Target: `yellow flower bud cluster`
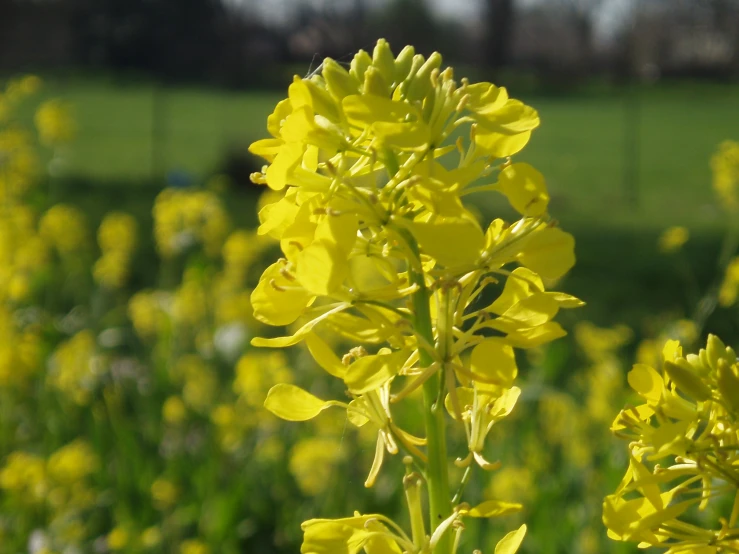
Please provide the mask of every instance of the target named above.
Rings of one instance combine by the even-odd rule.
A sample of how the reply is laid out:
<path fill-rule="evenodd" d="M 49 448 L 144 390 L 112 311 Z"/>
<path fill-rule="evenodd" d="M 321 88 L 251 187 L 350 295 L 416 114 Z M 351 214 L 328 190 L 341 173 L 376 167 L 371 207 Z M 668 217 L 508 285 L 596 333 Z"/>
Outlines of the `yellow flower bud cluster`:
<path fill-rule="evenodd" d="M 91 477 L 100 469 L 100 461 L 90 444 L 80 438 L 55 451 L 47 458 L 20 450 L 9 453 L 0 470 L 0 491 L 5 499 L 15 503 L 16 507 L 25 507 L 36 510 L 42 509 L 48 513 L 49 529 L 52 535 L 45 538 L 44 543 L 54 543 L 79 548 L 85 539 L 85 517 L 98 501 L 100 493 L 93 487 Z"/>
<path fill-rule="evenodd" d="M 105 287 L 116 289 L 124 286 L 129 276 L 131 260 L 136 247 L 138 225 L 135 218 L 129 214 L 115 211 L 106 214 L 98 229 L 98 241 L 102 254 L 93 267 L 93 275 L 96 281 Z"/>
<path fill-rule="evenodd" d="M 79 332 L 58 347 L 49 360 L 48 382 L 78 405 L 86 405 L 90 403 L 93 394 L 99 385 L 102 377 L 107 370 L 105 359 L 98 351 L 95 337 L 91 330 L 86 329 Z"/>
<path fill-rule="evenodd" d="M 451 551 L 451 542 L 458 543 L 464 517 L 488 517 L 520 509 L 520 505 L 470 507 L 447 495 L 445 451 L 440 433 L 446 424 L 442 404 L 466 439 L 468 453 L 455 463 L 469 472 L 472 463 L 490 471 L 500 464 L 486 460 L 485 445 L 490 428 L 512 412 L 521 391 L 514 385 L 518 372 L 514 348 L 534 348 L 566 334 L 553 319 L 560 310 L 583 305 L 576 297 L 547 290 L 543 281 L 560 279 L 574 264 L 574 239 L 549 220 L 549 197 L 543 175 L 526 163 L 513 163 L 510 158 L 524 147 L 540 121 L 536 111 L 493 84 L 454 80 L 452 68 L 444 68 L 438 52 L 426 58 L 407 46 L 396 57 L 383 39 L 370 54 L 361 50 L 346 67 L 328 58 L 313 76 L 293 79 L 286 99 L 278 103 L 266 124 L 271 137 L 255 142 L 249 149 L 269 162 L 252 180 L 284 194 L 261 209 L 259 233 L 279 240 L 283 256 L 265 270 L 250 299 L 257 319 L 272 326 L 298 325 L 292 336 L 253 339 L 254 346 L 283 347 L 304 342 L 320 368 L 344 382 L 350 401 L 323 400 L 292 384 L 278 384 L 270 390 L 264 406 L 284 420 L 305 421 L 332 407 L 343 408 L 354 427 L 369 426 L 377 436 L 375 455 L 365 486 L 374 485 L 385 457 L 402 451 L 427 473 L 431 511 L 439 514 L 426 534 L 415 472 L 409 471 L 404 482 L 413 526 L 412 541 L 374 516 L 305 523 L 303 552 L 344 551 L 348 543 L 371 550 L 417 552 Z M 392 406 L 422 387 L 428 418 L 426 439 L 405 431 L 394 418 Z M 512 224 L 499 217 L 484 223 L 468 203 L 472 195 L 492 191 L 503 195 L 519 219 Z M 327 342 L 339 335 L 344 355 Z M 519 545 L 514 540 L 501 551 L 513 552 Z"/>
<path fill-rule="evenodd" d="M 739 142 L 727 140 L 720 144 L 718 150 L 711 159 L 711 167 L 713 174 L 713 187 L 723 207 L 728 211 L 733 213 L 739 210 Z"/>
<path fill-rule="evenodd" d="M 39 233 L 57 252 L 63 258 L 70 258 L 78 254 L 88 246 L 88 233 L 85 215 L 76 207 L 68 204 L 56 204 L 44 213 L 39 222 Z"/>
<path fill-rule="evenodd" d="M 736 470 L 739 460 L 739 367 L 735 352 L 714 335 L 709 335 L 706 347 L 697 354 L 684 355 L 678 341 L 668 341 L 664 346 L 661 372 L 645 364 L 636 364 L 628 376 L 629 384 L 642 399 L 642 404 L 622 410 L 612 425 L 614 434 L 629 441 L 629 468 L 615 493 L 606 497 L 603 507 L 603 520 L 612 539 L 634 541 L 643 546 L 657 546 L 671 553 L 686 552 L 716 553 L 733 551 L 739 548 L 737 521 L 739 517 L 739 477 Z M 734 502 L 729 517 L 719 517 L 712 529 L 704 516 L 702 525 L 696 525 L 694 511 L 704 511 L 710 504 L 721 502 L 722 497 Z"/>
<path fill-rule="evenodd" d="M 159 252 L 165 258 L 171 258 L 185 251 L 195 245 L 202 245 L 206 254 L 214 258 L 219 254 L 229 228 L 229 218 L 218 196 L 210 191 L 167 188 L 156 197 L 153 210 L 155 238 Z"/>
<path fill-rule="evenodd" d="M 39 133 L 39 137 L 42 143 L 48 146 L 53 147 L 69 143 L 74 139 L 76 132 L 76 126 L 70 105 L 58 99 L 45 101 L 38 109 L 35 118 L 35 122 Z"/>

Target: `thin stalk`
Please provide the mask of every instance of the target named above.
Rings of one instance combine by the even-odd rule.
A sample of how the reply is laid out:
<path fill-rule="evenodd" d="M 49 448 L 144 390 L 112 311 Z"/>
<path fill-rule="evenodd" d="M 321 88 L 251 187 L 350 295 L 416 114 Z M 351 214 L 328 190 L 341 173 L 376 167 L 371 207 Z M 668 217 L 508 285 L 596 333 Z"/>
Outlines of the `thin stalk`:
<path fill-rule="evenodd" d="M 429 377 L 423 385 L 424 417 L 427 439 L 427 451 L 428 461 L 426 474 L 427 486 L 429 493 L 429 528 L 431 533 L 452 514 L 452 509 L 447 460 L 446 425 L 442 403 L 438 401 L 442 391 L 442 377 L 440 373 L 435 373 Z M 434 344 L 433 329 L 429 303 L 430 293 L 425 284 L 423 274 L 412 267 L 409 270 L 411 282 L 419 287 L 412 297 L 416 332 L 430 344 Z M 451 554 L 452 540 L 451 533 L 445 533 L 437 544 L 433 554 Z M 433 357 L 426 350 L 420 349 L 419 354 L 421 367 L 427 367 L 434 363 Z M 417 244 L 409 232 L 403 234 L 416 259 L 421 260 Z"/>

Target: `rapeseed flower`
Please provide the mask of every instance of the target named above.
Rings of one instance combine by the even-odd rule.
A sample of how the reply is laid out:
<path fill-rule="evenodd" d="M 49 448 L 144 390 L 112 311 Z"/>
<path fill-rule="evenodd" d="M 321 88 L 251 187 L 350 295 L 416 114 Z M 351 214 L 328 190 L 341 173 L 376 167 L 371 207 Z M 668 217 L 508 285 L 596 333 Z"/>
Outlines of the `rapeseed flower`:
<path fill-rule="evenodd" d="M 739 209 L 739 142 L 727 140 L 721 143 L 717 151 L 711 159 L 711 167 L 713 174 L 713 187 L 723 207 L 730 212 L 734 212 Z"/>
<path fill-rule="evenodd" d="M 663 253 L 671 253 L 680 250 L 689 238 L 689 232 L 685 227 L 679 226 L 675 226 L 667 229 L 660 235 L 658 242 L 659 250 Z"/>
<path fill-rule="evenodd" d="M 41 218 L 39 222 L 39 234 L 55 248 L 61 256 L 70 256 L 76 254 L 87 245 L 87 230 L 85 217 L 80 210 L 73 206 L 65 204 L 56 204 L 47 211 Z"/>
<path fill-rule="evenodd" d="M 69 143 L 74 139 L 76 132 L 76 125 L 70 106 L 61 100 L 54 99 L 44 102 L 38 109 L 35 116 L 35 121 L 41 142 L 48 146 L 52 147 Z"/>
<path fill-rule="evenodd" d="M 47 378 L 48 382 L 75 403 L 81 405 L 89 404 L 92 394 L 97 387 L 105 370 L 105 363 L 103 358 L 98 352 L 95 338 L 91 330 L 83 330 L 59 346 L 49 359 L 49 372 Z"/>
<path fill-rule="evenodd" d="M 732 551 L 736 546 L 736 524 L 739 511 L 736 507 L 737 485 L 735 468 L 739 454 L 736 441 L 739 436 L 739 364 L 734 350 L 726 346 L 715 335 L 709 335 L 706 347 L 697 354 L 683 355 L 679 341 L 666 341 L 662 353 L 661 371 L 645 364 L 636 364 L 628 376 L 629 384 L 642 399 L 642 404 L 622 410 L 612 425 L 613 433 L 629 441 L 629 468 L 615 493 L 606 497 L 603 507 L 603 517 L 610 538 L 666 548 L 671 552 L 689 551 L 712 552 Z M 709 503 L 726 496 L 734 501 L 735 506 L 729 518 L 719 518 L 712 530 L 691 524 L 693 509 L 704 510 Z"/>
<path fill-rule="evenodd" d="M 264 406 L 285 420 L 304 421 L 338 407 L 355 427 L 367 426 L 376 437 L 375 456 L 364 486 L 374 485 L 386 455 L 400 453 L 426 472 L 431 520 L 426 535 L 416 475 L 408 469 L 404 483 L 411 519 L 412 537 L 384 516 L 374 514 L 335 520 L 305 521 L 303 552 L 430 552 L 456 552 L 465 517 L 492 517 L 508 511 L 490 503 L 473 508 L 450 498 L 443 405 L 466 434 L 468 454 L 457 463 L 468 466 L 474 461 L 487 470 L 498 466 L 483 457 L 484 442 L 492 426 L 511 412 L 518 396 L 515 349 L 535 348 L 566 334 L 553 319 L 560 310 L 582 306 L 582 302 L 567 294 L 548 291 L 544 283 L 560 279 L 574 264 L 574 240 L 548 217 L 549 196 L 543 176 L 532 166 L 509 159 L 526 145 L 540 120 L 536 111 L 493 84 L 456 80 L 437 52 L 426 58 L 407 46 L 396 57 L 382 39 L 370 54 L 361 50 L 346 68 L 329 58 L 311 78 L 294 77 L 285 100 L 280 101 L 266 122 L 270 137 L 253 143 L 249 150 L 268 162 L 252 179 L 282 195 L 260 208 L 258 234 L 278 240 L 283 256 L 267 268 L 250 296 L 255 318 L 266 325 L 293 326 L 291 336 L 252 339 L 254 346 L 287 347 L 303 341 L 319 366 L 346 386 L 348 400 L 325 400 L 292 384 L 277 384 L 269 392 Z M 408 433 L 396 419 L 394 404 L 410 397 L 422 387 L 427 438 Z M 472 195 L 492 191 L 504 195 L 519 220 L 482 221 L 469 203 Z M 523 538 L 525 526 L 502 541 L 497 553 L 514 553 Z M 333 350 L 347 345 L 343 357 Z"/>

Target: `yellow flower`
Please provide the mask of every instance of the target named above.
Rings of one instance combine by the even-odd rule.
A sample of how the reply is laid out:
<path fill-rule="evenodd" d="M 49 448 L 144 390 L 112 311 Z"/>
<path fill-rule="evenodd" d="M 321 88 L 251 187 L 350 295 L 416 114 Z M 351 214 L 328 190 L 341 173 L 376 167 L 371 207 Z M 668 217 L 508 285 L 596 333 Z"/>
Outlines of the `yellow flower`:
<path fill-rule="evenodd" d="M 128 314 L 131 321 L 136 332 L 141 338 L 148 339 L 154 337 L 164 329 L 168 321 L 168 312 L 171 301 L 169 294 L 162 291 L 148 291 L 144 290 L 136 293 L 130 298 L 128 305 Z"/>
<path fill-rule="evenodd" d="M 345 458 L 345 454 L 341 441 L 332 438 L 312 437 L 300 441 L 292 449 L 289 460 L 289 468 L 299 487 L 304 494 L 311 496 L 315 496 L 326 490 L 327 487 L 335 483 L 332 477 L 335 473 L 337 464 Z"/>
<path fill-rule="evenodd" d="M 206 544 L 199 540 L 193 539 L 182 541 L 179 550 L 180 554 L 210 554 L 210 549 Z"/>
<path fill-rule="evenodd" d="M 723 496 L 733 501 L 736 494 L 736 482 L 727 487 L 720 485 L 737 464 L 736 436 L 739 429 L 739 365 L 734 349 L 725 346 L 715 335 L 709 335 L 706 346 L 696 354 L 683 355 L 679 341 L 666 341 L 662 353 L 662 372 L 648 365 L 636 364 L 628 375 L 628 382 L 645 403 L 621 411 L 611 427 L 616 435 L 629 441 L 629 468 L 615 493 L 606 497 L 603 506 L 603 519 L 613 539 L 669 548 L 676 551 L 689 547 L 697 551 L 720 551 L 735 544 L 734 538 L 724 533 L 725 529 L 734 527 L 739 513 L 735 509 L 728 520 L 721 518 L 713 530 L 689 524 L 683 520 L 683 515 L 695 505 L 704 510 L 709 503 Z"/>
<path fill-rule="evenodd" d="M 249 405 L 255 408 L 261 407 L 268 389 L 276 383 L 292 381 L 292 374 L 289 368 L 286 356 L 280 352 L 263 353 L 259 352 L 251 352 L 241 357 L 237 363 L 235 371 L 236 375 L 232 389 Z"/>
<path fill-rule="evenodd" d="M 123 527 L 117 526 L 107 535 L 106 540 L 108 548 L 113 551 L 122 550 L 128 546 L 131 537 L 128 531 Z"/>
<path fill-rule="evenodd" d="M 661 234 L 658 241 L 659 249 L 662 253 L 670 253 L 678 251 L 686 243 L 689 238 L 689 232 L 685 227 L 679 226 L 675 226 L 667 229 Z"/>
<path fill-rule="evenodd" d="M 739 142 L 731 141 L 724 141 L 719 146 L 718 150 L 711 159 L 711 166 L 713 173 L 713 187 L 724 208 L 731 212 L 736 211 L 739 207 Z"/>
<path fill-rule="evenodd" d="M 130 258 L 126 255 L 120 252 L 113 251 L 106 253 L 96 261 L 93 267 L 93 276 L 96 282 L 103 286 L 113 289 L 117 289 L 123 287 L 126 283 L 128 279 L 130 270 Z"/>
<path fill-rule="evenodd" d="M 182 423 L 187 417 L 187 407 L 180 397 L 176 396 L 172 396 L 166 399 L 162 407 L 162 415 L 164 420 L 168 423 L 176 425 Z"/>
<path fill-rule="evenodd" d="M 155 506 L 161 510 L 165 510 L 174 506 L 179 497 L 179 488 L 171 481 L 164 478 L 159 478 L 151 484 L 151 495 Z"/>
<path fill-rule="evenodd" d="M 91 330 L 82 330 L 67 341 L 61 344 L 52 355 L 49 361 L 50 370 L 47 378 L 49 382 L 61 392 L 69 396 L 71 400 L 80 405 L 85 405 L 89 403 L 93 391 L 97 386 L 104 369 L 103 360 L 97 352 L 96 341 Z"/>
<path fill-rule="evenodd" d="M 144 548 L 151 549 L 158 548 L 161 544 L 163 539 L 161 530 L 157 526 L 149 527 L 142 532 L 139 538 L 140 543 Z"/>
<path fill-rule="evenodd" d="M 41 105 L 38 109 L 35 116 L 35 121 L 41 141 L 48 146 L 55 146 L 71 142 L 75 136 L 76 132 L 76 126 L 72 114 L 71 106 L 59 100 L 48 100 Z"/>
<path fill-rule="evenodd" d="M 734 304 L 739 294 L 739 255 L 731 260 L 726 269 L 723 281 L 719 290 L 719 302 L 721 306 L 728 307 Z"/>
<path fill-rule="evenodd" d="M 63 447 L 52 454 L 48 461 L 48 472 L 51 478 L 56 482 L 65 485 L 74 485 L 96 471 L 99 466 L 99 459 L 88 443 L 83 440 L 79 439 Z"/>
<path fill-rule="evenodd" d="M 45 460 L 37 456 L 21 451 L 9 453 L 4 466 L 0 470 L 0 488 L 16 496 L 23 501 L 36 502 L 44 502 L 49 489 L 48 477 Z"/>
<path fill-rule="evenodd" d="M 156 243 L 159 251 L 166 258 L 172 257 L 198 244 L 202 245 L 207 255 L 214 257 L 219 254 L 230 225 L 227 214 L 219 198 L 212 191 L 165 189 L 156 198 L 153 210 Z"/>
<path fill-rule="evenodd" d="M 138 225 L 135 218 L 126 212 L 114 212 L 107 213 L 103 219 L 98 229 L 98 242 L 101 249 L 104 253 L 111 252 L 118 252 L 130 256 L 133 252 L 136 246 Z"/>
<path fill-rule="evenodd" d="M 39 223 L 39 234 L 57 249 L 61 255 L 67 255 L 74 254 L 86 245 L 87 231 L 84 215 L 74 206 L 63 204 L 57 204 L 48 210 L 42 217 Z"/>

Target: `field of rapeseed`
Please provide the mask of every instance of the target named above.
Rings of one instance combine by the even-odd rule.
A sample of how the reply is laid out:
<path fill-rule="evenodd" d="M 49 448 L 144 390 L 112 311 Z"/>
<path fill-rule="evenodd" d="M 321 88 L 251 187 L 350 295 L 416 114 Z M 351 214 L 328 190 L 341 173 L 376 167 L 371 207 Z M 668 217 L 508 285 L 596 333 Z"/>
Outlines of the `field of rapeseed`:
<path fill-rule="evenodd" d="M 436 57 L 419 58 L 406 48 L 396 58 L 382 41 L 372 54 L 358 54 L 348 71 L 328 60 L 311 80 L 296 80 L 266 123 L 271 137 L 252 146 L 269 164 L 253 178 L 266 187 L 257 202 L 261 226 L 254 230 L 228 200 L 226 179 L 216 176 L 195 187 L 162 189 L 151 206 L 151 227 L 124 209 L 98 214 L 60 198 L 53 183 L 76 136 L 73 106 L 55 99 L 39 101 L 40 80 L 32 76 L 9 81 L 0 99 L 0 553 L 170 552 L 183 554 L 297 552 L 315 553 L 488 552 L 632 552 L 639 543 L 694 554 L 737 552 L 737 367 L 733 336 L 707 338 L 715 314 L 734 322 L 739 286 L 736 216 L 739 209 L 739 143 L 724 141 L 711 159 L 714 190 L 728 227 L 712 284 L 705 288 L 682 254 L 691 241 L 688 229 L 676 226 L 663 232 L 653 252 L 685 282 L 694 309 L 685 314 L 647 314 L 645 329 L 633 329 L 616 321 L 602 328 L 577 316 L 582 301 L 567 293 L 566 271 L 575 263 L 572 240 L 548 214 L 550 198 L 542 175 L 526 163 L 510 163 L 539 123 L 536 112 L 491 84 L 457 82 Z M 519 222 L 487 221 L 465 198 L 471 193 L 502 193 Z M 446 155 L 461 160 L 453 171 L 433 161 Z M 273 415 L 307 422 L 287 425 Z M 493 186 L 477 180 L 495 174 Z M 17 114 L 34 111 L 32 123 Z"/>

